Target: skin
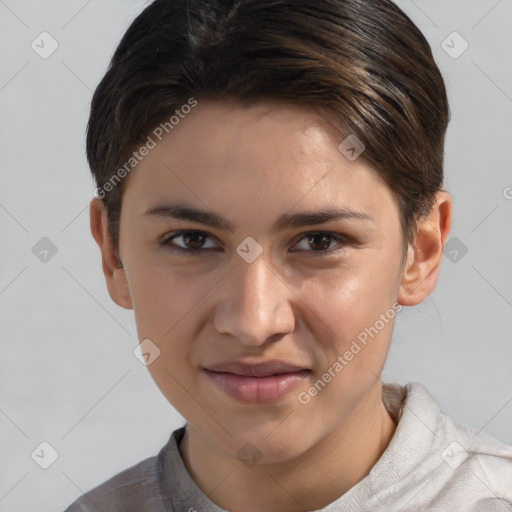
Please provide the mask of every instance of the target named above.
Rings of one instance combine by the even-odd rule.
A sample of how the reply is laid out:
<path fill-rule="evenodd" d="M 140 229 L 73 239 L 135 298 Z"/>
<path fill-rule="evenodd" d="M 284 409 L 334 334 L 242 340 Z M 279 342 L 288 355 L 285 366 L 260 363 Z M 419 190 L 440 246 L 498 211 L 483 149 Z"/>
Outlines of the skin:
<path fill-rule="evenodd" d="M 306 406 L 298 401 L 298 394 L 308 390 L 365 329 L 372 325 L 396 303 L 409 306 L 420 303 L 432 292 L 438 279 L 444 243 L 451 227 L 452 197 L 442 190 L 430 215 L 418 222 L 418 233 L 402 261 L 403 244 L 398 208 L 389 188 L 362 156 L 352 163 L 337 149 L 342 140 L 317 114 L 302 107 L 262 103 L 250 107 L 202 100 L 196 108 L 148 154 L 127 179 L 122 205 L 119 250 L 121 269 L 107 230 L 106 213 L 99 199 L 91 200 L 91 231 L 101 250 L 103 269 L 111 298 L 120 306 L 134 309 L 139 339 L 151 339 L 162 353 L 148 368 L 164 396 L 187 420 L 187 431 L 180 450 L 189 473 L 213 502 L 230 511 L 259 512 L 314 510 L 330 504 L 366 476 L 388 445 L 397 427 L 383 405 L 381 376 L 389 348 L 394 321 L 387 324 Z M 236 358 L 255 363 L 278 358 L 311 370 L 307 380 L 283 398 L 270 404 L 241 402 L 222 392 L 202 371 L 203 366 Z M 144 215 L 150 207 L 175 201 L 218 214 L 233 224 L 233 232 L 194 221 Z M 365 213 L 371 220 L 348 218 L 273 231 L 272 226 L 281 215 L 317 211 L 329 207 L 346 208 Z M 197 254 L 181 254 L 159 243 L 179 230 L 199 230 L 209 236 L 188 243 L 180 236 L 169 242 L 182 247 L 205 247 Z M 264 252 L 250 264 L 243 260 L 235 250 L 247 236 L 254 237 Z M 256 465 L 246 466 L 236 455 L 248 442 L 261 457 Z M 306 236 L 313 231 L 347 237 L 345 243 L 329 237 L 325 245 Z M 341 249 L 327 256 L 328 249 Z"/>

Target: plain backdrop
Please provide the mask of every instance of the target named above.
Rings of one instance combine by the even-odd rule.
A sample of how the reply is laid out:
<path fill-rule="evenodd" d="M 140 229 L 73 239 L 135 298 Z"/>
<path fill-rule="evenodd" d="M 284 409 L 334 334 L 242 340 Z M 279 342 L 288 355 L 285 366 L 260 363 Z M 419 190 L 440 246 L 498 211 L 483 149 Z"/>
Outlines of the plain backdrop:
<path fill-rule="evenodd" d="M 130 22 L 146 6 L 142 0 L 0 0 L 0 100 L 1 112 L 0 259 L 0 326 L 1 352 L 0 385 L 0 512 L 62 511 L 72 500 L 116 473 L 158 452 L 183 420 L 160 393 L 146 369 L 132 354 L 138 342 L 133 314 L 110 301 L 101 269 L 100 252 L 89 232 L 88 206 L 94 186 L 85 158 L 84 136 L 92 92 L 105 72 L 112 53 Z M 401 383 L 420 381 L 436 397 L 442 410 L 460 422 L 483 430 L 512 445 L 512 58 L 512 0 L 402 0 L 398 2 L 427 37 L 447 83 L 452 115 L 446 143 L 445 187 L 454 195 L 454 222 L 437 289 L 420 307 L 405 308 L 399 316 L 383 380 Z M 51 458 L 52 450 L 40 442 L 48 442 L 59 456 L 47 470 L 35 463 L 37 452 Z M 52 38 L 59 46 L 47 59 L 39 53 L 51 50 Z M 466 40 L 470 47 L 456 59 Z"/>

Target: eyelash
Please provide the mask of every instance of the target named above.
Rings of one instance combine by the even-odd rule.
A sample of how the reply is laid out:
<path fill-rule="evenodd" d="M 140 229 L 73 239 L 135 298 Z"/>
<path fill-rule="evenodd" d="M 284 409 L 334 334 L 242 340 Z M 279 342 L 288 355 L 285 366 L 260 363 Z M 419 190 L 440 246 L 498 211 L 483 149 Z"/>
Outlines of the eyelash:
<path fill-rule="evenodd" d="M 310 236 L 314 236 L 325 235 L 336 241 L 342 247 L 337 247 L 326 250 L 318 251 L 305 251 L 310 252 L 316 257 L 326 257 L 345 250 L 344 246 L 349 243 L 348 238 L 330 232 L 318 231 L 306 232 L 298 239 L 297 244 L 304 239 Z M 172 243 L 174 239 L 179 237 L 186 233 L 193 233 L 205 235 L 207 237 L 211 237 L 209 234 L 203 231 L 195 230 L 183 230 L 174 232 L 165 238 L 160 244 L 164 247 L 176 252 L 192 256 L 212 249 L 213 248 L 199 249 L 186 249 L 178 246 Z"/>

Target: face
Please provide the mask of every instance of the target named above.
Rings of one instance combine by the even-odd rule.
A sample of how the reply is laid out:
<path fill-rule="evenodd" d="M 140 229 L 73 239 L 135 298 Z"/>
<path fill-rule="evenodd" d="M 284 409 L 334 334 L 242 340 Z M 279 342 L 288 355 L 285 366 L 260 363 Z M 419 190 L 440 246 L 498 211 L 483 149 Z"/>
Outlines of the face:
<path fill-rule="evenodd" d="M 127 182 L 122 204 L 119 251 L 134 311 L 140 340 L 151 340 L 161 354 L 147 367 L 164 395 L 190 423 L 221 451 L 234 457 L 248 441 L 257 447 L 268 462 L 287 459 L 303 453 L 340 426 L 363 404 L 379 381 L 390 343 L 401 276 L 402 237 L 398 207 L 388 187 L 362 157 L 350 162 L 337 148 L 343 140 L 330 130 L 322 118 L 306 109 L 266 103 L 248 107 L 203 101 L 142 160 Z"/>

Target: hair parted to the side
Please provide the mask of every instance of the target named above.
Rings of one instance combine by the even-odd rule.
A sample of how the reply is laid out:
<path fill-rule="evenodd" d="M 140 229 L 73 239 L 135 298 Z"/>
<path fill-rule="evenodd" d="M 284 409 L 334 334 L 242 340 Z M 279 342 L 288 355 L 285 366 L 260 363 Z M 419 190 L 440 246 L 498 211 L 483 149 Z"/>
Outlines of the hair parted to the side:
<path fill-rule="evenodd" d="M 236 101 L 246 104 L 265 99 L 312 108 L 340 133 L 340 141 L 351 133 L 367 147 L 361 157 L 375 167 L 395 196 L 399 207 L 405 247 L 414 239 L 417 218 L 428 214 L 443 183 L 444 143 L 450 113 L 444 80 L 425 37 L 405 13 L 390 0 L 155 0 L 138 15 L 124 35 L 112 58 L 107 72 L 94 93 L 87 131 L 87 158 L 97 186 L 102 187 L 151 131 L 193 98 Z M 108 216 L 109 229 L 114 247 L 119 250 L 119 220 L 125 179 L 102 197 Z"/>

